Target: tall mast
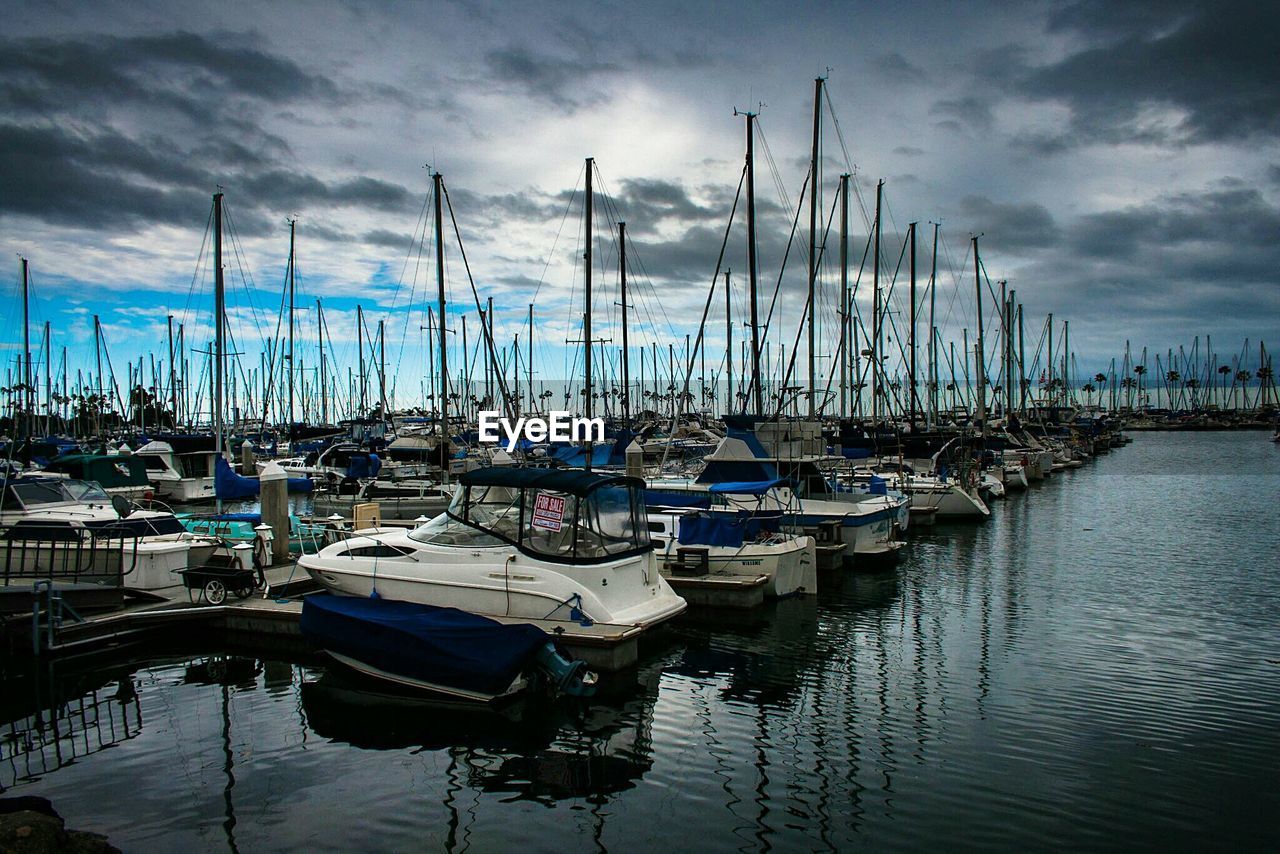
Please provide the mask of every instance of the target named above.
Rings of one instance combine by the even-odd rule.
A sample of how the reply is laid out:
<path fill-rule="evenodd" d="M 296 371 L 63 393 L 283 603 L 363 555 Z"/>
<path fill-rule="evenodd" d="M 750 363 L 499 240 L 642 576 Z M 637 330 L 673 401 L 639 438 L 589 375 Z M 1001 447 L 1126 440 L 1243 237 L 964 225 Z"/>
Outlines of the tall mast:
<path fill-rule="evenodd" d="M 977 339 L 975 353 L 975 372 L 977 387 L 977 414 L 982 423 L 982 435 L 985 439 L 987 433 L 986 400 L 986 377 L 984 361 L 984 327 L 982 309 L 981 270 L 978 245 L 978 234 L 972 238 L 973 244 L 974 258 L 976 306 Z"/>
<path fill-rule="evenodd" d="M 320 419 L 323 424 L 328 424 L 327 394 L 326 359 L 324 349 L 324 323 L 321 299 L 316 299 L 317 331 L 317 340 L 319 355 L 320 395 Z"/>
<path fill-rule="evenodd" d="M 23 336 L 24 408 L 24 421 L 27 427 L 26 434 L 29 438 L 31 434 L 32 398 L 31 353 L 29 335 L 29 268 L 28 261 L 24 256 L 21 260 L 23 284 Z"/>
<path fill-rule="evenodd" d="M 585 201 L 584 224 L 585 242 L 584 261 L 584 297 L 583 342 L 585 383 L 584 390 L 584 416 L 589 419 L 592 417 L 592 297 L 592 277 L 593 271 L 592 254 L 593 232 L 593 158 L 585 158 Z M 590 454 L 588 454 L 587 469 L 590 470 Z"/>
<path fill-rule="evenodd" d="M 364 326 L 362 305 L 358 304 L 357 309 L 358 372 L 358 390 L 359 398 L 358 417 L 363 419 L 366 409 L 366 390 L 365 379 L 364 342 L 363 338 Z"/>
<path fill-rule="evenodd" d="M 1017 321 L 1019 376 L 1019 410 L 1025 415 L 1028 385 L 1024 376 L 1025 368 L 1025 345 L 1024 334 L 1023 305 L 1017 304 Z"/>
<path fill-rule="evenodd" d="M 218 454 L 223 454 L 224 432 L 223 418 L 225 331 L 225 284 L 222 260 L 223 216 L 223 193 L 214 193 L 215 225 L 214 262 L 215 266 L 215 330 L 213 423 L 215 434 L 215 447 Z"/>
<path fill-rule="evenodd" d="M 871 354 L 871 416 L 873 424 L 877 421 L 879 412 L 879 363 L 880 291 L 879 282 L 881 247 L 881 212 L 883 180 L 877 182 L 874 227 L 873 273 L 873 304 Z"/>
<path fill-rule="evenodd" d="M 917 328 L 916 286 L 917 282 L 916 257 L 916 243 L 917 223 L 913 222 L 909 224 L 910 249 L 909 270 L 910 281 L 909 286 L 909 380 L 910 384 L 909 405 L 909 422 L 914 426 L 918 408 L 917 385 L 917 344 L 916 340 Z"/>
<path fill-rule="evenodd" d="M 53 411 L 52 390 L 51 336 L 51 327 L 50 322 L 46 320 L 44 333 L 45 343 L 45 384 L 46 426 L 46 435 L 52 435 L 52 415 Z"/>
<path fill-rule="evenodd" d="M 622 381 L 623 391 L 622 398 L 624 423 L 630 425 L 630 394 L 627 285 L 626 242 L 625 236 L 626 222 L 619 222 L 620 284 L 621 297 L 622 371 Z"/>
<path fill-rule="evenodd" d="M 937 332 L 935 324 L 937 255 L 939 224 L 935 222 L 932 249 L 931 271 L 929 282 L 930 299 L 929 318 L 929 366 L 930 428 L 938 415 L 938 390 L 939 382 L 937 366 Z"/>
<path fill-rule="evenodd" d="M 294 377 L 295 369 L 294 346 L 295 324 L 295 276 L 294 271 L 295 233 L 296 219 L 289 219 L 290 241 L 287 269 L 288 281 L 289 320 L 288 326 L 289 336 L 287 361 L 288 365 L 288 377 L 287 381 L 288 395 L 288 424 L 292 426 L 295 416 L 295 396 Z"/>
<path fill-rule="evenodd" d="M 839 383 L 840 405 L 840 418 L 846 417 L 848 410 L 847 403 L 849 354 L 848 341 L 849 318 L 848 263 L 848 206 L 849 174 L 845 173 L 840 176 L 841 217 L 840 222 L 840 278 L 841 298 L 839 314 L 840 322 L 840 379 Z"/>
<path fill-rule="evenodd" d="M 167 334 L 168 354 L 169 376 L 170 406 L 175 422 L 178 418 L 176 392 L 176 367 L 174 361 L 175 356 L 173 338 L 173 315 L 167 315 Z"/>
<path fill-rule="evenodd" d="M 755 214 L 753 125 L 756 113 L 746 112 L 746 151 L 747 197 L 748 262 L 751 338 L 751 349 L 752 395 L 754 400 L 755 414 L 763 414 L 764 408 L 760 366 L 761 348 L 758 309 L 758 270 L 756 250 L 756 219 Z"/>
<path fill-rule="evenodd" d="M 820 125 L 823 78 L 817 77 L 815 81 L 809 198 L 809 238 L 807 317 L 808 369 L 808 415 L 813 416 L 815 412 L 816 363 L 815 359 L 816 353 L 815 327 L 816 309 L 815 294 L 817 274 L 817 243 Z"/>
<path fill-rule="evenodd" d="M 534 303 L 528 304 L 528 319 L 529 331 L 527 345 L 527 362 L 526 367 L 528 378 L 528 399 L 529 403 L 528 412 L 532 413 L 537 411 L 535 404 L 535 394 L 533 378 L 533 315 Z"/>
<path fill-rule="evenodd" d="M 381 318 L 378 322 L 379 352 L 380 368 L 379 372 L 380 386 L 380 417 L 385 424 L 388 420 L 387 409 L 386 370 L 385 331 L 385 320 Z"/>
<path fill-rule="evenodd" d="M 1013 340 L 1013 328 L 1016 299 L 1016 289 L 1010 289 L 1006 303 L 1004 324 L 1005 330 L 1005 355 L 1007 367 L 1005 384 L 1006 388 L 1005 403 L 1006 420 L 1014 409 L 1014 380 L 1021 386 L 1021 366 L 1016 357 Z"/>
<path fill-rule="evenodd" d="M 725 352 L 727 395 L 727 407 L 725 411 L 730 413 L 734 411 L 733 354 L 733 326 L 731 308 L 730 270 L 725 271 L 725 311 L 726 347 Z"/>
<path fill-rule="evenodd" d="M 448 382 L 446 332 L 446 299 L 444 273 L 442 202 L 442 175 L 438 172 L 432 173 L 434 204 L 438 310 L 439 326 L 440 396 L 437 410 L 442 445 L 447 452 L 448 440 Z M 447 462 L 442 459 L 443 482 L 448 484 L 449 470 Z"/>

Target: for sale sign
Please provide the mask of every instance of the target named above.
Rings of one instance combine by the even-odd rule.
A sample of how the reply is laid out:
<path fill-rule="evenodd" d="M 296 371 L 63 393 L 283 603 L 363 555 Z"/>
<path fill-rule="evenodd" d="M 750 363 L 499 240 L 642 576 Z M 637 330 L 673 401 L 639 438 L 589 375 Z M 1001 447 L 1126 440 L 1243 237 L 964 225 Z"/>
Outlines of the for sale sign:
<path fill-rule="evenodd" d="M 540 493 L 536 496 L 531 523 L 533 527 L 553 531 L 560 531 L 563 522 L 566 498 Z"/>

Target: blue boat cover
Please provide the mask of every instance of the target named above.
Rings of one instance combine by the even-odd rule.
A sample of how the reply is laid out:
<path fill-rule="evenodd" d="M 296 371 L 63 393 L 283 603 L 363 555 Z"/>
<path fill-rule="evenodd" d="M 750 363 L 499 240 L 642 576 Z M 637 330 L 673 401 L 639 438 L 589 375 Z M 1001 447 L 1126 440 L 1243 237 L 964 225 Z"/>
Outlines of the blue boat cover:
<path fill-rule="evenodd" d="M 300 627 L 302 635 L 317 646 L 351 658 L 389 673 L 435 685 L 497 696 L 506 690 L 532 655 L 550 640 L 545 631 L 531 624 L 503 624 L 488 618 L 456 609 L 377 598 L 346 597 L 322 593 L 304 598 Z"/>
<path fill-rule="evenodd" d="M 256 477 L 247 477 L 236 474 L 223 456 L 215 455 L 215 495 L 220 500 L 233 500 L 254 497 L 260 493 L 260 480 Z M 310 493 L 315 486 L 310 478 L 302 477 L 300 478 L 287 478 L 287 491 L 293 493 Z"/>
<path fill-rule="evenodd" d="M 786 485 L 790 482 L 786 479 L 774 479 L 758 481 L 733 481 L 713 483 L 708 488 L 710 493 L 721 494 L 747 494 L 760 495 L 775 487 Z"/>
<path fill-rule="evenodd" d="M 346 472 L 347 477 L 358 479 L 374 478 L 378 475 L 382 464 L 380 458 L 376 453 L 354 452 L 350 456 Z"/>
<path fill-rule="evenodd" d="M 688 508 L 709 509 L 711 505 L 710 494 L 705 492 L 681 492 L 652 489 L 644 489 L 644 496 L 646 507 Z"/>
<path fill-rule="evenodd" d="M 763 531 L 778 532 L 780 519 L 777 515 L 766 516 L 754 515 L 741 512 L 736 516 L 714 513 L 710 514 L 692 513 L 681 517 L 678 540 L 681 545 L 702 545 L 740 548 L 745 541 L 755 541 Z"/>
<path fill-rule="evenodd" d="M 887 495 L 887 481 L 873 474 L 870 480 L 868 492 L 872 495 Z"/>

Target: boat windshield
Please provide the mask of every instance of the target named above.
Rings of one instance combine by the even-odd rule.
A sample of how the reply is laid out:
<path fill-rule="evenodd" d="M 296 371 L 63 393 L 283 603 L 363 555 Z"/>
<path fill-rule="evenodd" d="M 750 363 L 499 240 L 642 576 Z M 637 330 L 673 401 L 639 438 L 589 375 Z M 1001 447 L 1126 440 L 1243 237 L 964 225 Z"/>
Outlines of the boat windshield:
<path fill-rule="evenodd" d="M 526 552 L 566 562 L 603 560 L 651 549 L 642 490 L 631 484 L 600 486 L 584 495 L 544 488 L 497 485 L 473 485 L 460 488 L 447 512 L 409 534 L 419 541 L 463 546 L 513 544 Z"/>
<path fill-rule="evenodd" d="M 65 480 L 63 485 L 71 500 L 87 503 L 110 503 L 111 498 L 99 484 L 90 481 L 74 480 Z"/>
<path fill-rule="evenodd" d="M 68 503 L 78 500 L 64 488 L 69 481 L 49 480 L 11 484 L 11 489 L 23 507 L 29 509 L 40 506 L 47 505 Z"/>

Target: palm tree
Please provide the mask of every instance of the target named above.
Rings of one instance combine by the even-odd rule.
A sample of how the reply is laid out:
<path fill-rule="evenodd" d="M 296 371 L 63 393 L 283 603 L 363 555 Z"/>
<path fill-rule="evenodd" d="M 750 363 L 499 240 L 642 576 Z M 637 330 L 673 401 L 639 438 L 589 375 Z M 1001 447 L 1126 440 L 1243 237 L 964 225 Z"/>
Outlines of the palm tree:
<path fill-rule="evenodd" d="M 1087 396 L 1091 396 L 1096 390 L 1096 387 L 1091 383 L 1087 383 L 1082 386 L 1081 390 L 1086 393 Z M 1086 398 L 1088 401 L 1089 397 Z"/>
<path fill-rule="evenodd" d="M 1142 379 L 1147 372 L 1147 368 L 1143 365 L 1138 365 L 1134 367 L 1133 371 L 1137 378 L 1137 388 L 1139 405 L 1141 405 L 1142 399 Z"/>
<path fill-rule="evenodd" d="M 1223 365 L 1218 368 L 1218 372 L 1222 378 L 1222 386 L 1221 405 L 1224 410 L 1226 408 L 1227 394 L 1226 386 L 1227 378 L 1231 373 L 1231 368 L 1227 365 Z"/>

